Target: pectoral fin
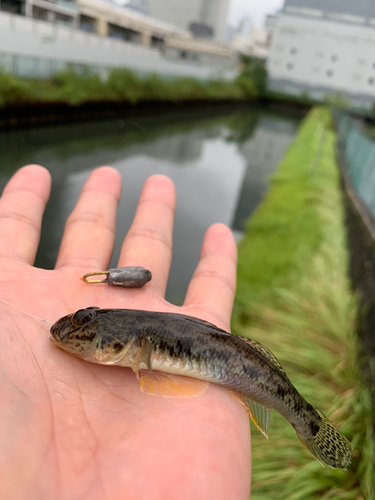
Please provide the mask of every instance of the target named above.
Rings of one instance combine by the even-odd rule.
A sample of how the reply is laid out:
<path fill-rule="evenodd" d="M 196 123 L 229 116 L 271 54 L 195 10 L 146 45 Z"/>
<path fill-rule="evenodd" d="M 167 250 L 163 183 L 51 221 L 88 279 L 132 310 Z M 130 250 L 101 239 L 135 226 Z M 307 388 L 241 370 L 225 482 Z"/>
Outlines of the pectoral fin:
<path fill-rule="evenodd" d="M 270 420 L 270 414 L 271 410 L 250 399 L 241 396 L 231 391 L 232 396 L 240 402 L 244 406 L 248 413 L 255 426 L 259 429 L 266 438 L 268 438 L 268 432 Z"/>
<path fill-rule="evenodd" d="M 143 336 L 140 340 L 140 346 L 138 350 L 137 354 L 133 363 L 131 366 L 132 369 L 136 375 L 137 379 L 140 380 L 140 373 L 139 373 L 141 369 L 147 369 L 150 373 L 152 370 L 151 358 L 152 352 L 152 347 L 153 349 L 151 342 L 147 338 Z"/>
<path fill-rule="evenodd" d="M 191 378 L 160 372 L 154 372 L 150 373 L 143 370 L 139 372 L 140 382 L 140 388 L 143 393 L 154 395 L 160 395 L 166 397 L 197 397 L 202 395 L 206 390 L 209 384 L 208 383 Z"/>

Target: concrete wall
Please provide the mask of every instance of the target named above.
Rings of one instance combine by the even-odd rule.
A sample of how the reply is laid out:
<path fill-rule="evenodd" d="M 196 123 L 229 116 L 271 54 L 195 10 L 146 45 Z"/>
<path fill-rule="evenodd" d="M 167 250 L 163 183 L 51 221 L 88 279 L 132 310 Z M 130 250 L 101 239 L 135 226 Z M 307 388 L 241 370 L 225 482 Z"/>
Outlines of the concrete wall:
<path fill-rule="evenodd" d="M 206 67 L 200 67 L 195 64 L 187 64 L 166 60 L 157 49 L 149 48 L 127 42 L 102 37 L 76 29 L 62 26 L 46 22 L 0 12 L 0 66 L 9 71 L 24 77 L 49 77 L 57 70 L 62 69 L 69 63 L 91 68 L 97 71 L 105 70 L 115 67 L 125 67 L 131 69 L 140 74 L 156 73 L 166 77 L 178 77 L 187 76 L 205 80 L 213 78 L 232 78 L 236 75 L 234 71 L 224 71 L 220 68 Z"/>
<path fill-rule="evenodd" d="M 189 63 L 189 62 L 194 65 L 198 63 L 203 66 L 209 66 L 215 68 L 219 71 L 237 71 L 238 67 L 238 59 L 231 57 L 224 57 L 220 55 L 201 52 L 187 51 L 180 48 L 167 46 L 164 50 L 164 54 L 168 59 L 177 61 L 181 61 L 181 53 L 184 53 L 184 60 Z"/>

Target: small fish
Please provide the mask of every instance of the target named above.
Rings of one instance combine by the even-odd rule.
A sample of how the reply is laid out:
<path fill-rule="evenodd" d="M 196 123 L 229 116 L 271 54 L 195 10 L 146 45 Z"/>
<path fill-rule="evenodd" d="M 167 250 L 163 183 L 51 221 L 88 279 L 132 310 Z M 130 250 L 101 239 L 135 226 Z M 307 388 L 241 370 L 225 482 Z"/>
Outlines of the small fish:
<path fill-rule="evenodd" d="M 231 334 L 203 320 L 179 314 L 120 309 L 102 309 L 90 307 L 59 319 L 50 329 L 51 339 L 59 348 L 87 361 L 100 364 L 130 367 L 135 373 L 140 383 L 140 390 L 145 393 L 172 397 L 200 396 L 207 388 L 210 382 L 226 389 L 245 407 L 254 423 L 267 438 L 271 408 L 276 410 L 288 420 L 294 428 L 300 441 L 320 463 L 336 468 L 346 469 L 351 463 L 352 451 L 350 443 L 325 416 L 306 401 L 293 386 L 277 359 L 266 347 L 256 341 Z"/>

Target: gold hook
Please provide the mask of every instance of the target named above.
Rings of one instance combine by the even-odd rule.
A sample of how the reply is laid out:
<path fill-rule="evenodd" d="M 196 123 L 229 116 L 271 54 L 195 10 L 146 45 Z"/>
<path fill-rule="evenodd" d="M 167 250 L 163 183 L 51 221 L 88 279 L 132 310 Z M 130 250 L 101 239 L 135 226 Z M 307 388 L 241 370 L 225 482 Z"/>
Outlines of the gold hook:
<path fill-rule="evenodd" d="M 110 274 L 111 271 L 104 271 L 100 272 L 94 272 L 86 273 L 82 278 L 82 279 L 84 282 L 89 284 L 94 283 L 106 283 L 107 281 L 107 277 L 104 279 L 100 280 L 88 280 L 87 277 L 92 276 L 106 275 L 107 276 Z"/>

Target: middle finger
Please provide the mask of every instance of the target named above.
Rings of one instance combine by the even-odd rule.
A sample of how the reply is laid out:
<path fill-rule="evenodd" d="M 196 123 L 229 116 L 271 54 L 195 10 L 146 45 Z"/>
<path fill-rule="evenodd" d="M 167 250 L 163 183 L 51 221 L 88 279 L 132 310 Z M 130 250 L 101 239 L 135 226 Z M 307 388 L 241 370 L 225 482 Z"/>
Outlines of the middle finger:
<path fill-rule="evenodd" d="M 151 271 L 153 276 L 148 287 L 164 298 L 172 256 L 172 240 L 173 224 L 176 200 L 174 183 L 167 177 L 162 175 L 154 175 L 147 179 L 142 190 L 133 223 L 123 243 L 119 259 L 119 267 L 132 266 L 142 266 Z"/>

